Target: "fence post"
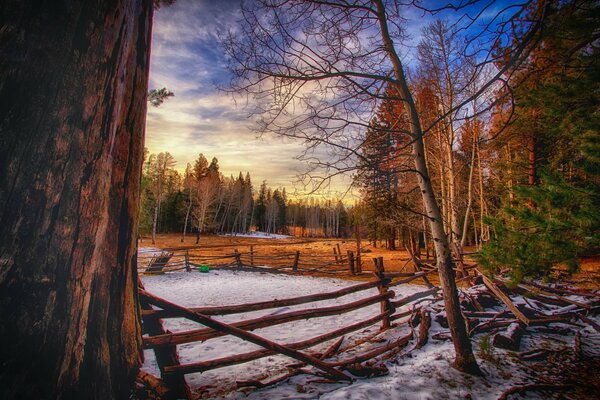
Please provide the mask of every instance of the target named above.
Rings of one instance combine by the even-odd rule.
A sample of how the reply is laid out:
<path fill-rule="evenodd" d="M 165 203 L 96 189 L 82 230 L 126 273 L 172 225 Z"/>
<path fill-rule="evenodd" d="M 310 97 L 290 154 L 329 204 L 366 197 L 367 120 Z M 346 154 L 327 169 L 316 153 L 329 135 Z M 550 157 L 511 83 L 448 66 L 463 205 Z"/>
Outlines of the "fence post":
<path fill-rule="evenodd" d="M 191 272 L 191 269 L 189 261 L 189 250 L 186 250 L 185 255 L 185 267 L 187 272 Z"/>
<path fill-rule="evenodd" d="M 153 348 L 155 355 L 157 364 L 161 373 L 161 377 L 169 390 L 164 398 L 176 398 L 191 399 L 192 395 L 183 374 L 176 374 L 166 375 L 164 372 L 164 366 L 180 365 L 176 345 L 158 348 L 158 347 Z M 166 334 L 160 319 L 152 316 L 146 316 L 141 318 L 143 319 L 143 332 L 152 336 Z M 152 308 L 146 299 L 142 297 L 139 302 L 143 310 L 151 310 Z"/>
<path fill-rule="evenodd" d="M 238 249 L 234 249 L 234 255 L 236 259 L 237 268 L 240 269 L 242 268 L 241 254 L 239 253 Z"/>
<path fill-rule="evenodd" d="M 373 258 L 375 275 L 376 275 L 379 281 L 379 285 L 377 287 L 380 294 L 387 293 L 388 289 L 389 280 L 385 278 L 385 272 L 384 267 L 383 256 L 378 258 Z M 386 330 L 390 328 L 391 324 L 389 316 L 392 311 L 392 307 L 389 299 L 385 299 L 381 301 L 381 312 L 383 313 L 387 312 L 387 314 L 382 321 L 382 330 Z"/>
<path fill-rule="evenodd" d="M 333 250 L 334 255 L 335 259 L 335 262 L 338 263 L 339 263 L 338 251 L 334 245 Z M 341 257 L 341 252 L 340 255 Z"/>
<path fill-rule="evenodd" d="M 253 268 L 254 264 L 254 246 L 252 245 L 250 245 L 250 264 Z"/>
<path fill-rule="evenodd" d="M 294 272 L 297 272 L 298 268 L 298 264 L 300 255 L 300 251 L 296 251 L 294 260 L 293 269 Z"/>
<path fill-rule="evenodd" d="M 349 266 L 349 270 L 351 274 L 355 274 L 355 262 L 354 255 L 353 251 L 349 250 L 347 252 Z"/>
<path fill-rule="evenodd" d="M 337 243 L 336 242 L 337 252 L 339 255 L 340 261 L 339 259 L 340 263 L 344 260 L 343 259 L 341 251 L 340 245 L 341 244 Z M 337 262 L 337 259 L 336 260 Z"/>

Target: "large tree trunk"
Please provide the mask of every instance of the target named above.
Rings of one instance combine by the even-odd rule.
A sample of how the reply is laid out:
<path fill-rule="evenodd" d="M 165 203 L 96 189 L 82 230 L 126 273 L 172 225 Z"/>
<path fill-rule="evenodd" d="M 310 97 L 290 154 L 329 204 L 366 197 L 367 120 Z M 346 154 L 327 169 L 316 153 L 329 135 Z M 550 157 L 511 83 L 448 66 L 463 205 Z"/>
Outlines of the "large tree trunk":
<path fill-rule="evenodd" d="M 397 83 L 397 89 L 405 103 L 412 140 L 412 152 L 424 206 L 430 223 L 430 227 L 437 256 L 437 263 L 449 326 L 455 350 L 455 359 L 454 366 L 462 371 L 474 374 L 482 374 L 474 356 L 460 308 L 448 238 L 444 230 L 444 223 L 435 196 L 425 160 L 425 151 L 421 126 L 415 103 L 408 86 L 401 61 L 396 52 L 388 30 L 384 4 L 380 0 L 375 0 L 382 36 L 386 50 L 391 59 Z"/>
<path fill-rule="evenodd" d="M 152 1 L 45 1 L 4 0 L 0 6 L 0 185 L 0 369 L 0 387 L 4 399 L 24 398 L 122 399 L 127 397 L 141 360 L 141 340 L 136 269 L 136 239 L 146 106 L 152 9 Z"/>

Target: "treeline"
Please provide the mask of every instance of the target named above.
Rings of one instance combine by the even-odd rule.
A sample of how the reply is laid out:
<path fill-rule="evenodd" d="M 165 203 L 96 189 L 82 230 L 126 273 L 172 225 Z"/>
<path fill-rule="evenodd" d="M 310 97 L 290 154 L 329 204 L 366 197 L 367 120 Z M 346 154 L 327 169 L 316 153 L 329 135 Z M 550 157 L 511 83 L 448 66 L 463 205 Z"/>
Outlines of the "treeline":
<path fill-rule="evenodd" d="M 426 27 L 417 50 L 418 67 L 412 71 L 411 84 L 422 124 L 430 127 L 424 137 L 427 162 L 449 240 L 456 250 L 471 244 L 480 249 L 479 261 L 496 272 L 509 265 L 514 278 L 548 275 L 553 266 L 561 263 L 576 268 L 578 257 L 598 250 L 600 219 L 600 60 L 598 48 L 599 3 L 588 3 L 582 8 L 577 1 L 563 2 L 551 15 L 547 28 L 527 60 L 518 68 L 508 68 L 504 78 L 507 84 L 497 88 L 491 107 L 484 109 L 478 101 L 471 101 L 469 116 L 451 110 L 475 97 L 467 70 L 477 65 L 473 57 L 461 51 L 464 38 L 449 22 L 438 20 Z M 431 237 L 417 183 L 404 102 L 390 85 L 366 133 L 355 182 L 362 194 L 363 220 L 372 240 L 383 239 L 392 243 L 403 229 L 425 245 Z M 503 53 L 511 51 L 508 43 L 506 48 L 497 48 L 497 69 L 505 67 Z"/>
<path fill-rule="evenodd" d="M 212 158 L 210 164 L 204 155 L 200 154 L 193 164 L 188 164 L 184 173 L 180 174 L 175 168 L 177 162 L 169 152 L 146 155 L 142 181 L 139 234 L 144 235 L 152 234 L 153 244 L 157 233 L 181 233 L 183 241 L 188 234 L 195 234 L 197 244 L 202 233 L 244 233 L 254 230 L 269 233 L 291 234 L 299 236 L 317 236 L 338 237 L 349 234 L 347 212 L 341 201 L 311 199 L 301 200 L 288 200 L 285 188 L 271 189 L 264 180 L 258 190 L 254 189 L 249 171 L 245 175 L 240 172 L 238 177 L 225 177 L 220 171 L 217 158 Z"/>

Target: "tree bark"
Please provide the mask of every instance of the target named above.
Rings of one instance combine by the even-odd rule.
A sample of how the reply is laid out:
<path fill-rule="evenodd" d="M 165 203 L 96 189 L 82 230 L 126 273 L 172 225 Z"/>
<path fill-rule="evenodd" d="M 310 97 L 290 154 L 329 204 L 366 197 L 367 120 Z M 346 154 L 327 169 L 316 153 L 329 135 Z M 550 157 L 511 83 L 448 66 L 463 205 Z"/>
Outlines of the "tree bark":
<path fill-rule="evenodd" d="M 437 257 L 437 265 L 441 282 L 446 312 L 455 350 L 455 359 L 454 366 L 462 371 L 474 374 L 482 374 L 474 356 L 460 308 L 453 268 L 453 263 L 441 213 L 435 197 L 425 160 L 425 152 L 422 129 L 414 100 L 408 86 L 401 61 L 396 52 L 388 30 L 385 7 L 381 0 L 373 0 L 377 7 L 378 17 L 384 45 L 393 65 L 398 91 L 404 100 L 411 134 L 413 141 L 412 149 L 418 181 L 429 222 Z"/>
<path fill-rule="evenodd" d="M 148 80 L 152 1 L 66 1 L 38 2 L 19 0 L 5 0 L 0 5 L 0 185 L 0 340 L 0 385 L 4 399 L 39 398 L 126 399 L 141 362 L 141 335 L 137 294 L 136 241 Z"/>

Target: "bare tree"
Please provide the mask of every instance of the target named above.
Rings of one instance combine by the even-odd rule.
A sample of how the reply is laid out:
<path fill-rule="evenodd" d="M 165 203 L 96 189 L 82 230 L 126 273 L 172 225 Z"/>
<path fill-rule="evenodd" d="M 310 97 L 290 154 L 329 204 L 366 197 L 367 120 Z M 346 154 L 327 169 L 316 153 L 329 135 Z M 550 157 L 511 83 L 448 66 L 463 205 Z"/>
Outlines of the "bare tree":
<path fill-rule="evenodd" d="M 177 172 L 173 169 L 176 163 L 176 162 L 171 154 L 167 152 L 156 155 L 151 155 L 148 161 L 148 174 L 150 181 L 149 188 L 154 197 L 154 210 L 152 232 L 152 244 L 155 244 L 158 220 L 163 197 L 167 189 L 168 183 L 171 176 Z"/>
<path fill-rule="evenodd" d="M 186 212 L 181 240 L 182 244 L 184 242 L 187 230 L 188 223 L 194 201 L 194 188 L 195 178 L 193 172 L 192 166 L 188 162 L 185 172 L 184 176 L 183 185 L 184 192 L 187 192 L 187 205 Z"/>
<path fill-rule="evenodd" d="M 423 137 L 433 126 L 422 126 L 402 61 L 404 31 L 402 13 L 408 4 L 398 1 L 289 1 L 260 0 L 243 7 L 244 24 L 225 40 L 226 50 L 231 58 L 235 90 L 255 95 L 260 130 L 303 140 L 308 144 L 303 157 L 324 170 L 327 177 L 352 170 L 361 156 L 359 151 L 361 135 L 369 125 L 379 103 L 385 98 L 385 87 L 393 87 L 398 96 L 394 99 L 404 103 L 405 115 L 408 125 L 394 128 L 394 133 L 408 135 L 414 166 L 403 171 L 416 174 L 437 255 L 437 261 L 450 328 L 456 352 L 455 366 L 462 371 L 481 373 L 474 357 L 459 306 L 451 254 L 443 220 L 431 182 L 425 156 Z M 489 24 L 479 32 L 479 39 L 491 38 L 487 54 L 477 54 L 481 61 L 467 80 L 478 83 L 478 90 L 471 96 L 443 111 L 434 125 L 454 114 L 472 100 L 489 94 L 495 83 L 507 71 L 526 56 L 529 44 L 542 23 L 538 14 L 530 13 L 531 23 L 516 37 L 521 39 L 510 53 L 501 55 L 509 61 L 489 79 L 480 80 L 484 67 L 495 60 L 491 47 L 502 40 L 496 32 L 510 28 L 509 19 L 520 17 L 530 3 L 507 6 L 497 14 L 499 23 L 493 27 L 494 36 Z M 466 2 L 446 6 L 459 11 L 478 2 Z M 464 51 L 473 50 L 472 42 L 466 44 Z M 426 13 L 436 13 L 440 10 L 422 10 Z"/>

